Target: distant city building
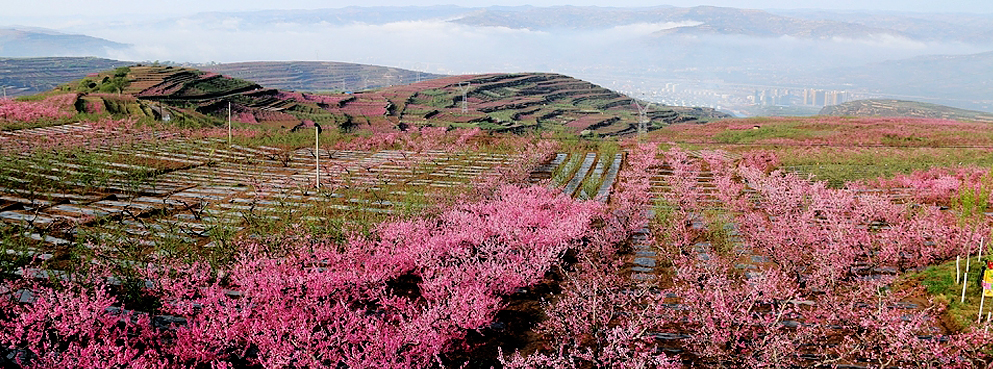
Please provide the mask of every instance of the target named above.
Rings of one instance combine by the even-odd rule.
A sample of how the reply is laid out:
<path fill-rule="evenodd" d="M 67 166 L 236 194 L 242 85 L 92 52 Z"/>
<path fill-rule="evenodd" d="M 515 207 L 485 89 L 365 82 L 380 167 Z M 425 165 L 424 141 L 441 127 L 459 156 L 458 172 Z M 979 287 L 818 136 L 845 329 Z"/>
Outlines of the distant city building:
<path fill-rule="evenodd" d="M 853 100 L 852 94 L 846 91 L 829 91 L 813 89 L 804 89 L 802 94 L 803 96 L 803 105 L 812 106 L 823 106 L 836 105 Z"/>

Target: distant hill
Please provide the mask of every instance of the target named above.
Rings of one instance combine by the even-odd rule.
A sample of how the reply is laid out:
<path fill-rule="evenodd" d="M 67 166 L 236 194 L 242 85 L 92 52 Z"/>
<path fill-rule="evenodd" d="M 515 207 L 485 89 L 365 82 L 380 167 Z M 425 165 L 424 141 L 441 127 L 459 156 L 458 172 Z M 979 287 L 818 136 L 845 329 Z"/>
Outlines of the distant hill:
<path fill-rule="evenodd" d="M 829 20 L 854 23 L 872 27 L 896 30 L 917 39 L 934 41 L 939 40 L 957 41 L 985 45 L 993 44 L 993 14 L 937 13 L 885 12 L 877 12 L 842 10 L 833 11 L 827 10 L 777 10 L 776 14 L 798 18 L 817 20 Z"/>
<path fill-rule="evenodd" d="M 82 35 L 60 33 L 52 30 L 38 29 L 22 29 L 0 28 L 0 57 L 41 57 L 64 56 L 108 56 L 110 51 L 128 49 L 130 45 L 111 41 L 100 38 Z"/>
<path fill-rule="evenodd" d="M 6 86 L 8 96 L 18 96 L 35 94 L 50 90 L 61 84 L 80 79 L 89 74 L 132 64 L 131 62 L 89 57 L 49 57 L 45 58 L 0 58 L 0 86 Z"/>
<path fill-rule="evenodd" d="M 936 118 L 993 123 L 993 114 L 983 112 L 960 109 L 941 105 L 911 101 L 895 100 L 874 100 L 861 100 L 849 102 L 838 105 L 825 107 L 820 111 L 820 115 L 870 117 L 874 116 L 892 117 Z"/>
<path fill-rule="evenodd" d="M 411 83 L 431 79 L 443 77 L 442 75 L 406 70 L 397 68 L 338 62 L 317 62 L 293 61 L 291 62 L 252 62 L 234 63 L 200 66 L 199 69 L 218 73 L 232 77 L 249 80 L 270 88 L 299 91 L 357 91 Z"/>

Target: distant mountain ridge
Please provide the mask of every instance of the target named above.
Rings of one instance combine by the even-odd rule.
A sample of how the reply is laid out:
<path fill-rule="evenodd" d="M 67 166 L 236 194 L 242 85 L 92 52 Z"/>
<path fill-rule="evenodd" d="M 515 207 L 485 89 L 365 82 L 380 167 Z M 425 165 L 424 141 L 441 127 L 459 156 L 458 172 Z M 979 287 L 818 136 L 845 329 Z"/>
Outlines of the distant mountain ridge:
<path fill-rule="evenodd" d="M 115 42 L 100 38 L 83 35 L 62 33 L 57 31 L 33 28 L 0 28 L 0 57 L 41 57 L 64 56 L 107 56 L 111 51 L 129 49 L 131 45 Z"/>
<path fill-rule="evenodd" d="M 847 22 L 828 20 L 808 20 L 777 15 L 765 11 L 702 6 L 688 9 L 680 9 L 679 16 L 688 20 L 694 20 L 704 23 L 696 26 L 681 27 L 660 31 L 656 35 L 708 34 L 739 35 L 762 37 L 776 37 L 787 36 L 800 38 L 830 39 L 835 37 L 848 38 L 859 38 L 884 35 L 907 37 L 908 35 L 889 29 L 868 26 Z"/>
<path fill-rule="evenodd" d="M 576 29 L 600 29 L 642 23 L 674 23 L 697 22 L 697 25 L 675 27 L 656 32 L 656 36 L 669 35 L 716 34 L 768 37 L 790 36 L 799 38 L 864 37 L 883 34 L 905 36 L 900 32 L 888 29 L 832 20 L 810 20 L 772 14 L 766 11 L 725 7 L 701 6 L 688 8 L 672 7 L 630 8 L 609 8 L 564 6 L 560 7 L 530 7 L 506 10 L 487 8 L 457 19 L 452 22 L 475 26 L 496 26 L 540 30 L 557 28 Z"/>
<path fill-rule="evenodd" d="M 950 107 L 941 105 L 911 101 L 879 99 L 850 101 L 839 105 L 825 107 L 821 110 L 820 115 L 871 117 L 903 117 L 947 119 L 993 123 L 993 114 Z"/>
<path fill-rule="evenodd" d="M 792 10 L 788 11 L 774 11 L 775 14 L 804 19 L 841 21 L 873 27 L 895 30 L 920 40 L 954 40 L 971 43 L 988 44 L 993 40 L 993 14 L 989 14 L 919 13 L 892 12 L 874 13 L 869 13 L 854 11 L 833 11 L 819 10 L 815 11 Z"/>
<path fill-rule="evenodd" d="M 638 24 L 691 24 L 669 29 L 660 29 L 658 35 L 682 35 L 715 34 L 772 37 L 788 36 L 802 38 L 860 38 L 881 35 L 915 38 L 921 33 L 907 33 L 886 25 L 900 26 L 893 23 L 864 23 L 848 22 L 834 18 L 821 18 L 776 14 L 761 10 L 709 6 L 683 7 L 663 6 L 643 7 L 557 6 L 542 7 L 524 6 L 460 7 L 456 6 L 353 7 L 306 10 L 280 10 L 249 12 L 221 12 L 201 13 L 189 18 L 208 23 L 218 23 L 230 19 L 240 19 L 239 27 L 250 27 L 272 23 L 290 23 L 316 25 L 381 24 L 418 21 L 444 21 L 473 27 L 501 27 L 543 31 L 566 30 L 599 30 Z"/>

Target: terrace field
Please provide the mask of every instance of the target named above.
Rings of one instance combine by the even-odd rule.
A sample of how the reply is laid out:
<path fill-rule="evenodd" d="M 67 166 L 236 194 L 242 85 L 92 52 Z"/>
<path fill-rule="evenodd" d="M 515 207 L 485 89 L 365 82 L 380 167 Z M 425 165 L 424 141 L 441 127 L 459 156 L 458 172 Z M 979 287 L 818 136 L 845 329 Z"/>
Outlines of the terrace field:
<path fill-rule="evenodd" d="M 983 367 L 993 364 L 989 312 L 976 277 L 993 235 L 988 210 L 993 179 L 993 136 L 985 123 L 932 119 L 839 117 L 723 119 L 709 111 L 663 107 L 650 112 L 652 132 L 632 135 L 638 115 L 631 99 L 588 83 L 555 74 L 456 76 L 355 94 L 310 94 L 269 89 L 255 83 L 191 69 L 134 66 L 101 73 L 47 94 L 0 104 L 0 211 L 0 363 L 11 368 L 93 367 L 358 368 L 524 368 Z M 231 102 L 234 129 L 223 126 Z"/>

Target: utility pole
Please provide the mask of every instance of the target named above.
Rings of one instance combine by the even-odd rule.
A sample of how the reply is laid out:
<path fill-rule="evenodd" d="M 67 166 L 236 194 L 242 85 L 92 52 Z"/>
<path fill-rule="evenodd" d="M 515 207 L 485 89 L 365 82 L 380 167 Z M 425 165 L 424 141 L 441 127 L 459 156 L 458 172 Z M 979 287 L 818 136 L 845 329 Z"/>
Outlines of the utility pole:
<path fill-rule="evenodd" d="M 644 136 L 647 132 L 648 124 L 647 111 L 651 103 L 646 103 L 646 106 L 641 106 L 637 100 L 638 99 L 634 99 L 634 103 L 638 109 L 639 115 L 638 127 L 637 128 L 639 136 Z"/>
<path fill-rule="evenodd" d="M 471 82 L 459 82 L 458 86 L 462 94 L 462 113 L 468 113 L 468 109 L 467 94 L 471 86 Z"/>

